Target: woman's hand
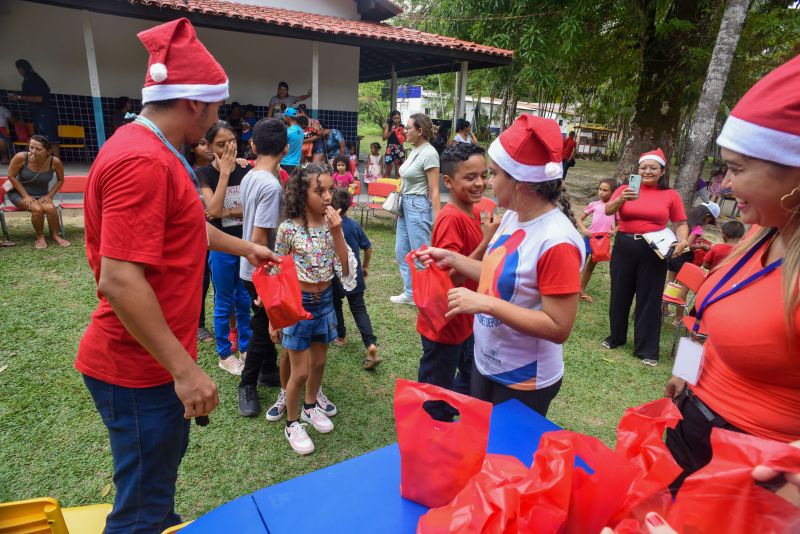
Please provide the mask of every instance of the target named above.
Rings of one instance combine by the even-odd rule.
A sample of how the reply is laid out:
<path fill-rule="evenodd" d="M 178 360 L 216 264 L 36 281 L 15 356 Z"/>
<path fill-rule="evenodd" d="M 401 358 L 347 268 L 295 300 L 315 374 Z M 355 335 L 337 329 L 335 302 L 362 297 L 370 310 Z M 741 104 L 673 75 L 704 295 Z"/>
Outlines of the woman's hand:
<path fill-rule="evenodd" d="M 634 191 L 628 188 L 626 188 L 620 195 L 620 197 L 617 197 L 624 201 L 628 201 L 635 200 L 638 198 L 638 194 Z"/>
<path fill-rule="evenodd" d="M 664 393 L 664 397 L 669 397 L 674 400 L 683 392 L 686 386 L 686 381 L 676 376 L 672 376 L 668 382 L 665 388 Z"/>
<path fill-rule="evenodd" d="M 223 152 L 223 156 L 221 158 L 215 154 L 215 161 L 220 172 L 229 175 L 232 173 L 236 165 L 236 141 L 231 141 L 226 144 Z"/>
<path fill-rule="evenodd" d="M 792 504 L 796 506 L 800 507 L 800 473 L 790 473 L 786 472 L 785 477 L 787 483 L 776 491 L 776 494 L 780 496 Z M 752 475 L 755 480 L 762 482 L 767 482 L 783 473 L 774 469 L 763 466 L 757 466 L 752 470 Z M 800 448 L 800 440 L 790 443 L 792 447 Z"/>
<path fill-rule="evenodd" d="M 486 219 L 483 225 L 483 240 L 488 243 L 492 238 L 498 229 L 501 222 L 501 218 L 496 213 L 492 212 L 488 214 Z"/>
<path fill-rule="evenodd" d="M 432 264 L 444 268 L 452 268 L 455 262 L 455 254 L 451 251 L 444 249 L 433 247 L 428 247 L 421 250 L 415 251 L 415 256 L 421 263 L 427 267 Z"/>
<path fill-rule="evenodd" d="M 669 526 L 663 518 L 658 514 L 654 512 L 650 512 L 645 517 L 645 524 L 648 534 L 677 534 L 677 532 Z M 605 527 L 600 534 L 614 534 L 614 530 L 609 527 Z"/>
<path fill-rule="evenodd" d="M 32 211 L 38 204 L 36 200 L 32 197 L 31 196 L 27 196 L 22 199 L 20 203 L 23 208 L 29 211 Z"/>
<path fill-rule="evenodd" d="M 444 316 L 449 317 L 459 314 L 473 314 L 482 312 L 488 309 L 488 305 L 490 297 L 483 295 L 462 287 L 457 287 L 448 291 L 448 302 L 449 312 Z"/>
<path fill-rule="evenodd" d="M 43 206 L 52 205 L 53 203 L 52 198 L 48 195 L 44 195 L 38 199 L 38 202 Z"/>
<path fill-rule="evenodd" d="M 336 231 L 341 229 L 342 221 L 340 214 L 340 210 L 335 209 L 329 205 L 326 209 L 324 216 L 326 224 L 332 233 Z"/>
<path fill-rule="evenodd" d="M 682 254 L 686 249 L 689 245 L 687 241 L 681 241 L 676 244 L 675 244 L 673 248 L 672 257 L 676 257 Z"/>
<path fill-rule="evenodd" d="M 243 158 L 236 158 L 235 161 L 237 165 L 242 168 L 247 168 L 249 164 L 247 160 Z"/>

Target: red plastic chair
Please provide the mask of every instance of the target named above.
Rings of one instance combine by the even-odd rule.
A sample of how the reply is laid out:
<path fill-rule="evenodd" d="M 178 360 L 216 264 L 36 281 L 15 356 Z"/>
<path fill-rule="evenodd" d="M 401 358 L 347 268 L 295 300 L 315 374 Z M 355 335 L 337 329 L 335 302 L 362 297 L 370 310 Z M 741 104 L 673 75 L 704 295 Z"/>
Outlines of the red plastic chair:
<path fill-rule="evenodd" d="M 370 213 L 373 213 L 378 210 L 383 210 L 383 203 L 390 193 L 397 191 L 397 186 L 393 184 L 382 183 L 378 182 L 373 182 L 366 185 L 369 198 L 369 200 L 362 212 L 362 226 L 366 227 L 368 224 Z M 364 213 L 366 213 L 366 222 L 364 219 Z"/>
<path fill-rule="evenodd" d="M 63 238 L 66 238 L 63 222 L 62 209 L 84 209 L 84 199 L 68 202 L 61 201 L 61 194 L 79 194 L 84 195 L 88 178 L 87 176 L 65 176 L 65 180 L 59 192 L 59 202 L 57 206 L 59 219 L 60 231 Z"/>
<path fill-rule="evenodd" d="M 700 267 L 692 263 L 685 263 L 681 268 L 676 277 L 676 281 L 687 287 L 692 294 L 692 298 L 679 302 L 663 301 L 669 303 L 678 305 L 684 307 L 684 315 L 680 323 L 675 325 L 672 350 L 673 358 L 677 349 L 678 341 L 682 334 L 682 329 L 684 328 L 700 341 L 707 337 L 706 334 L 699 330 L 694 334 L 694 326 L 697 320 L 685 313 L 692 307 L 694 299 L 698 291 L 706 279 L 706 272 Z"/>

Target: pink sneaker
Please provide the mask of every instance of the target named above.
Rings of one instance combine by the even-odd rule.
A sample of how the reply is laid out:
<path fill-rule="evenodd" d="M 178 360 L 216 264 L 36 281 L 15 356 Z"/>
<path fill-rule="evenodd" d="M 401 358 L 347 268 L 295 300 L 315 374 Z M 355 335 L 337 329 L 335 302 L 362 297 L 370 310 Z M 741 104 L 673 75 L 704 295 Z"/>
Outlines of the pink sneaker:
<path fill-rule="evenodd" d="M 301 455 L 308 455 L 314 451 L 314 445 L 312 441 L 305 431 L 305 425 L 296 421 L 289 426 L 285 427 L 284 433 L 292 448 L 295 452 Z"/>

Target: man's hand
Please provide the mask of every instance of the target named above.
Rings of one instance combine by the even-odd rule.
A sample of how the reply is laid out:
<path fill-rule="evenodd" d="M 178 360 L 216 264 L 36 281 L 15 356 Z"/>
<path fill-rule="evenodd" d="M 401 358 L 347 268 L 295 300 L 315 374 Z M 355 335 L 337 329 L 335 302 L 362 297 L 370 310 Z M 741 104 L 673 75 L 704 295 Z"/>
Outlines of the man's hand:
<path fill-rule="evenodd" d="M 219 398 L 216 384 L 210 378 L 195 362 L 187 367 L 187 372 L 174 376 L 174 385 L 176 394 L 184 405 L 184 419 L 210 414 L 219 405 Z"/>
<path fill-rule="evenodd" d="M 686 386 L 686 381 L 676 376 L 672 376 L 666 385 L 664 393 L 664 397 L 669 397 L 674 400 L 681 394 Z"/>
<path fill-rule="evenodd" d="M 263 263 L 280 263 L 280 257 L 274 254 L 274 252 L 267 247 L 253 243 L 250 243 L 250 250 L 244 257 L 254 266 L 258 266 Z"/>

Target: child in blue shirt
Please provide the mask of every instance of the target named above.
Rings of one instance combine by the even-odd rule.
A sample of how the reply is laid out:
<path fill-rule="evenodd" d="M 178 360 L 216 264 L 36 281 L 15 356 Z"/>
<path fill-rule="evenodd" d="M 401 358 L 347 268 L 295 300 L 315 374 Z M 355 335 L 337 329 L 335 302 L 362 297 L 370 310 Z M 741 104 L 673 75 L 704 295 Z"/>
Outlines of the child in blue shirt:
<path fill-rule="evenodd" d="M 343 298 L 347 298 L 350 310 L 361 334 L 362 340 L 366 349 L 366 357 L 362 367 L 367 370 L 375 369 L 382 360 L 378 354 L 376 344 L 377 339 L 373 332 L 371 323 L 364 300 L 365 284 L 372 252 L 372 247 L 371 243 L 361 227 L 354 219 L 346 216 L 347 211 L 351 204 L 352 199 L 351 195 L 347 189 L 337 189 L 332 200 L 333 207 L 339 210 L 342 218 L 342 229 L 345 240 L 350 248 L 356 255 L 357 262 L 356 287 L 352 291 L 346 292 L 336 278 L 333 279 L 334 304 L 337 320 L 337 339 L 332 342 L 339 346 L 345 346 L 347 342 L 343 311 Z M 364 260 L 362 264 L 358 250 L 364 250 Z"/>

